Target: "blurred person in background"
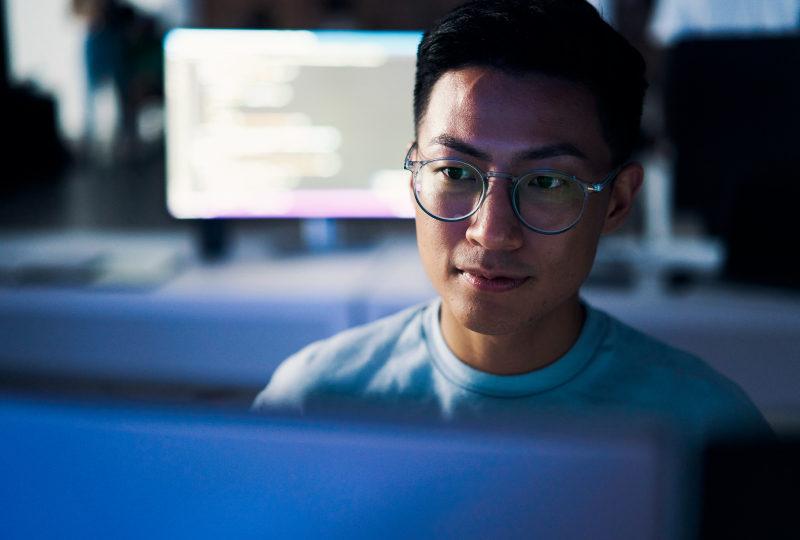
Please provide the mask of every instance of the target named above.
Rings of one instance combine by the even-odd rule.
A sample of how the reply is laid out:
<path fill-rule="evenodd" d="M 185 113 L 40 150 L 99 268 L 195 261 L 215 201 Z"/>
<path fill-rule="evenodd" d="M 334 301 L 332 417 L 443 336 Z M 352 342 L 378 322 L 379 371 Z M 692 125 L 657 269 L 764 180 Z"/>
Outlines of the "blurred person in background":
<path fill-rule="evenodd" d="M 478 0 L 456 8 L 425 33 L 418 51 L 415 96 L 416 141 L 409 146 L 406 162 L 416 203 L 417 240 L 423 265 L 441 298 L 308 346 L 282 363 L 253 405 L 254 410 L 320 411 L 340 401 L 430 411 L 447 419 L 553 414 L 588 416 L 642 415 L 670 418 L 687 437 L 700 439 L 733 431 L 772 434 L 763 417 L 741 389 L 699 359 L 650 338 L 580 300 L 578 291 L 590 272 L 601 235 L 613 232 L 626 221 L 644 177 L 641 165 L 630 160 L 639 129 L 646 83 L 643 57 L 584 0 Z"/>
<path fill-rule="evenodd" d="M 85 45 L 85 60 L 87 81 L 86 136 L 90 151 L 103 136 L 98 115 L 97 97 L 102 90 L 110 86 L 116 98 L 117 124 L 112 135 L 113 152 L 124 160 L 134 155 L 142 138 L 139 123 L 139 115 L 145 105 L 153 101 L 163 102 L 163 59 L 161 49 L 163 34 L 155 18 L 123 2 L 116 0 L 73 0 L 72 7 L 75 14 L 86 20 L 87 34 Z"/>

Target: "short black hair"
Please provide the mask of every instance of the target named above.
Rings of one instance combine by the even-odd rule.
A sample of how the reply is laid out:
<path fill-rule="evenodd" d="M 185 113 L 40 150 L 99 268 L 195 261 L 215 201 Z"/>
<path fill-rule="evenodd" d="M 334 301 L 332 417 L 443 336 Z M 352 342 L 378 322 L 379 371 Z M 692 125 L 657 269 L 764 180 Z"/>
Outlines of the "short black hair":
<path fill-rule="evenodd" d="M 594 95 L 603 136 L 611 151 L 612 158 L 618 165 L 630 157 L 638 135 L 646 84 L 644 61 L 640 53 L 606 22 L 592 5 L 584 0 L 475 0 L 453 9 L 424 34 L 418 49 L 414 99 L 415 131 L 423 120 L 435 82 L 447 72 L 473 66 L 487 66 L 515 76 L 535 73 L 557 77 L 586 87 Z"/>

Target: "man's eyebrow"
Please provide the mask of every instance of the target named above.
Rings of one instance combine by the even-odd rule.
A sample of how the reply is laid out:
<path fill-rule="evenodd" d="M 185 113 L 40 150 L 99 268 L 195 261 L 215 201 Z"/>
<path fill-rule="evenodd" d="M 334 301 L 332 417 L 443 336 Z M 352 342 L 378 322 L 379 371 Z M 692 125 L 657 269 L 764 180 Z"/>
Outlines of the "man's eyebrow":
<path fill-rule="evenodd" d="M 518 152 L 515 156 L 518 161 L 539 160 L 562 156 L 571 156 L 586 159 L 586 155 L 573 144 L 566 142 L 560 142 Z M 491 161 L 491 155 L 453 136 L 444 134 L 437 136 L 430 140 L 430 145 L 441 145 L 466 155 L 485 161 Z"/>
<path fill-rule="evenodd" d="M 491 155 L 478 149 L 462 140 L 447 134 L 442 134 L 431 139 L 429 144 L 434 145 L 441 145 L 461 153 L 478 159 L 484 161 L 491 161 Z"/>
<path fill-rule="evenodd" d="M 585 154 L 573 144 L 565 142 L 558 143 L 547 145 L 537 148 L 522 151 L 516 154 L 516 158 L 521 161 L 532 160 L 539 160 L 562 156 L 570 156 L 587 159 Z"/>

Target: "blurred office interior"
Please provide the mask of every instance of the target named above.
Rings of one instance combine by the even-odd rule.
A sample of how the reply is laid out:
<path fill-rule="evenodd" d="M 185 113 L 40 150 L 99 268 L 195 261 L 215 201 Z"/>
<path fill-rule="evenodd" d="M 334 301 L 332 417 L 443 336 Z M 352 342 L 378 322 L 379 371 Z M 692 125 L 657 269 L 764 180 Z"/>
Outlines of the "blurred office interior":
<path fill-rule="evenodd" d="M 396 218 L 286 219 L 176 219 L 167 211 L 163 39 L 172 28 L 356 30 L 422 31 L 461 0 L 2 0 L 2 82 L 4 159 L 0 183 L 0 395 L 12 398 L 198 407 L 228 412 L 245 411 L 281 360 L 311 342 L 432 298 L 436 294 L 425 275 L 416 251 L 413 220 Z M 633 216 L 621 231 L 603 239 L 583 296 L 589 302 L 653 336 L 700 356 L 747 391 L 780 437 L 790 439 L 800 433 L 800 249 L 794 224 L 800 192 L 800 2 L 794 1 L 596 0 L 605 18 L 644 54 L 650 83 L 636 158 L 645 165 L 646 181 Z M 396 148 L 400 166 L 406 148 Z"/>

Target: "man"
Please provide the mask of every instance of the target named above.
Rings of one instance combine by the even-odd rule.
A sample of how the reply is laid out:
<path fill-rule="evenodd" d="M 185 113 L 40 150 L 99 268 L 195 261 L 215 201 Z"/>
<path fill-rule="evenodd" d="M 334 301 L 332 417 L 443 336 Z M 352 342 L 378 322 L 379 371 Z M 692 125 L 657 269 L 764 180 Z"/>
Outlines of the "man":
<path fill-rule="evenodd" d="M 415 94 L 416 142 L 410 146 L 405 165 L 412 175 L 411 188 L 417 203 L 416 222 L 421 260 L 441 299 L 311 345 L 285 361 L 253 405 L 255 410 L 278 408 L 309 410 L 335 399 L 374 401 L 413 409 L 432 408 L 446 418 L 531 414 L 664 413 L 692 432 L 705 433 L 743 426 L 767 432 L 764 419 L 742 391 L 697 358 L 663 345 L 581 302 L 578 293 L 592 266 L 600 236 L 618 228 L 626 220 L 643 179 L 642 165 L 628 161 L 637 135 L 646 84 L 642 57 L 583 0 L 479 0 L 454 9 L 423 37 L 418 54 Z"/>

